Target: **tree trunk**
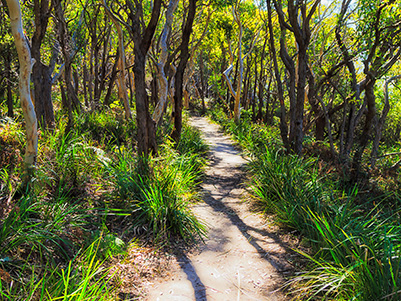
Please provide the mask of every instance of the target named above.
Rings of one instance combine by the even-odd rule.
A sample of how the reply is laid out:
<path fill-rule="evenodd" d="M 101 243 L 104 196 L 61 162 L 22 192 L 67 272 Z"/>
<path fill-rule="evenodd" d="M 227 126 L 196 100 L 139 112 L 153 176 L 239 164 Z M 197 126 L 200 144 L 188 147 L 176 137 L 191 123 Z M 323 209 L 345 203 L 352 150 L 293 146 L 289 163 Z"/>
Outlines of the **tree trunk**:
<path fill-rule="evenodd" d="M 245 110 L 248 110 L 249 108 L 249 94 L 250 76 L 250 69 L 249 56 L 246 61 L 246 65 L 247 65 L 245 72 L 245 75 L 243 81 L 243 85 L 244 87 L 243 92 L 241 96 L 241 103 L 242 103 Z"/>
<path fill-rule="evenodd" d="M 51 93 L 52 83 L 52 68 L 41 63 L 39 59 L 40 58 L 36 58 L 36 62 L 33 67 L 32 79 L 34 86 L 34 95 L 36 116 L 37 116 L 40 127 L 45 128 L 52 128 L 54 125 L 54 113 Z"/>
<path fill-rule="evenodd" d="M 20 73 L 19 86 L 21 103 L 26 125 L 27 142 L 24 163 L 24 173 L 23 182 L 26 186 L 34 173 L 36 163 L 38 147 L 38 143 L 37 120 L 30 94 L 30 76 L 32 68 L 32 65 L 30 49 L 25 37 L 22 22 L 22 18 L 19 0 L 6 0 L 9 10 L 11 27 L 18 55 L 20 66 Z"/>
<path fill-rule="evenodd" d="M 201 92 L 202 110 L 203 115 L 206 111 L 205 98 L 205 85 L 204 70 L 203 53 L 203 49 L 200 54 L 200 72 Z"/>
<path fill-rule="evenodd" d="M 88 92 L 88 72 L 86 62 L 84 62 L 83 65 L 83 80 L 82 78 L 83 85 L 83 89 L 84 95 L 85 105 L 88 109 L 89 105 Z"/>
<path fill-rule="evenodd" d="M 252 120 L 255 122 L 257 119 L 256 109 L 257 89 L 258 82 L 257 61 L 257 55 L 255 55 L 255 60 L 254 79 L 254 83 L 252 97 Z M 261 72 L 262 74 L 262 70 L 261 68 Z"/>
<path fill-rule="evenodd" d="M 174 104 L 175 108 L 174 123 L 174 129 L 172 135 L 172 137 L 177 144 L 180 140 L 182 127 L 182 109 L 183 87 L 183 79 L 186 66 L 187 62 L 189 58 L 189 43 L 196 11 L 196 4 L 197 0 L 189 0 L 189 6 L 185 24 L 183 30 L 182 37 L 182 41 L 180 47 L 180 61 L 176 71 L 175 82 Z"/>
<path fill-rule="evenodd" d="M 120 24 L 108 7 L 105 0 L 102 0 L 102 3 L 108 15 L 112 21 L 116 28 L 117 32 L 118 40 L 119 44 L 118 48 L 119 56 L 118 60 L 119 74 L 118 78 L 119 84 L 119 92 L 118 94 L 120 99 L 124 106 L 125 114 L 125 118 L 128 120 L 132 118 L 129 100 L 128 98 L 127 87 L 125 79 L 126 75 L 125 70 L 125 55 L 124 40 L 122 28 Z M 105 67 L 106 63 L 103 63 L 104 68 Z M 104 53 L 107 51 L 104 49 Z M 102 77 L 105 77 L 104 73 Z"/>
<path fill-rule="evenodd" d="M 388 86 L 390 82 L 398 79 L 401 78 L 401 75 L 397 76 L 395 76 L 390 78 L 385 81 L 384 88 L 384 93 L 385 103 L 383 108 L 382 113 L 376 126 L 375 137 L 373 143 L 371 154 L 370 165 L 371 163 L 371 168 L 374 168 L 376 161 L 380 142 L 382 134 L 382 130 L 384 126 L 386 119 L 388 113 L 390 109 L 389 96 Z"/>
<path fill-rule="evenodd" d="M 118 73 L 117 67 L 119 63 L 119 51 L 117 51 L 116 58 L 116 60 L 114 64 L 111 72 L 110 79 L 108 83 L 108 88 L 103 102 L 103 106 L 109 107 L 110 105 L 110 99 L 113 87 L 117 77 L 117 73 Z"/>
<path fill-rule="evenodd" d="M 159 95 L 159 99 L 158 103 L 155 108 L 153 115 L 153 119 L 157 125 L 161 119 L 165 110 L 168 98 L 168 80 L 165 71 L 166 64 L 168 57 L 168 39 L 170 34 L 173 21 L 174 17 L 174 12 L 178 4 L 178 0 L 171 0 L 166 11 L 166 20 L 161 37 L 161 42 L 160 40 L 161 48 L 161 52 L 159 62 L 157 63 L 158 75 L 157 73 Z"/>
<path fill-rule="evenodd" d="M 307 52 L 310 41 L 311 32 L 310 29 L 310 21 L 321 0 L 315 0 L 309 9 L 306 2 L 295 2 L 291 0 L 287 0 L 287 11 L 289 24 L 286 22 L 282 8 L 281 1 L 273 0 L 278 14 L 281 29 L 280 48 L 280 53 L 287 70 L 290 74 L 290 87 L 289 91 L 290 105 L 290 142 L 292 151 L 300 156 L 302 151 L 303 133 L 303 125 L 304 107 L 306 80 L 308 59 Z M 296 45 L 298 50 L 297 55 L 297 69 L 293 60 L 289 55 L 285 43 L 285 30 L 291 31 L 295 37 Z"/>
<path fill-rule="evenodd" d="M 130 10 L 129 17 L 132 23 L 132 26 L 128 28 L 131 36 L 134 42 L 134 54 L 135 54 L 133 70 L 134 74 L 134 78 L 136 105 L 136 117 L 138 134 L 137 138 L 138 156 L 146 159 L 151 152 L 157 153 L 156 136 L 156 125 L 149 112 L 149 99 L 146 91 L 145 78 L 146 70 L 145 72 L 146 58 L 149 49 L 156 29 L 160 14 L 161 6 L 161 0 L 155 0 L 153 4 L 150 20 L 146 28 L 143 28 L 143 9 L 141 1 L 134 4 L 130 1 L 126 1 Z M 141 169 L 143 173 L 147 172 L 147 166 L 146 161 L 141 161 Z"/>
<path fill-rule="evenodd" d="M 365 98 L 367 105 L 367 110 L 364 128 L 358 147 L 354 155 L 353 162 L 354 167 L 358 170 L 360 166 L 363 153 L 369 141 L 371 135 L 372 129 L 373 121 L 376 115 L 376 108 L 375 99 L 374 88 L 376 81 L 375 79 L 371 78 L 365 87 Z"/>
<path fill-rule="evenodd" d="M 277 84 L 278 96 L 280 104 L 280 132 L 284 146 L 289 153 L 290 149 L 290 145 L 288 137 L 288 130 L 285 104 L 284 103 L 284 90 L 278 66 L 276 50 L 274 42 L 274 34 L 272 22 L 272 11 L 271 4 L 270 0 L 267 0 L 268 14 L 268 22 L 270 46 L 273 61 L 274 71 L 275 76 Z M 280 41 L 281 48 L 282 47 L 281 42 L 282 37 L 281 36 Z M 280 53 L 281 55 L 281 50 Z"/>
<path fill-rule="evenodd" d="M 31 53 L 36 62 L 33 67 L 32 72 L 32 79 L 34 86 L 34 95 L 35 111 L 39 125 L 43 128 L 54 127 L 54 112 L 51 93 L 52 81 L 52 75 L 58 53 L 58 48 L 56 45 L 50 63 L 48 66 L 42 63 L 42 60 L 40 50 L 46 33 L 51 10 L 49 0 L 34 0 L 35 29 L 32 40 Z"/>
<path fill-rule="evenodd" d="M 308 87 L 307 99 L 311 107 L 315 117 L 315 135 L 316 141 L 324 141 L 324 133 L 326 121 L 325 119 L 325 115 L 321 107 L 320 107 L 315 82 L 315 77 L 308 65 L 307 70 Z"/>

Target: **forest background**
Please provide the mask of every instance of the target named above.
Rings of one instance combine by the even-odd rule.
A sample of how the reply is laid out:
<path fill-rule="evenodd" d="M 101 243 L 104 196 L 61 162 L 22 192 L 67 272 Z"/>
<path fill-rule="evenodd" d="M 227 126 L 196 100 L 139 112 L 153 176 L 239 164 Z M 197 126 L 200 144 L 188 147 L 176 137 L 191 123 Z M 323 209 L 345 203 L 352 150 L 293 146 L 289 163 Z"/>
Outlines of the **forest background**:
<path fill-rule="evenodd" d="M 118 281 L 105 267 L 106 258 L 121 256 L 141 235 L 156 245 L 178 236 L 189 242 L 205 236 L 205 227 L 191 213 L 189 205 L 196 196 L 207 149 L 197 132 L 183 123 L 183 109 L 190 109 L 209 114 L 234 136 L 251 157 L 250 171 L 254 176 L 249 184 L 264 211 L 274 214 L 283 227 L 294 229 L 306 242 L 304 273 L 290 281 L 295 297 L 371 300 L 380 298 L 398 300 L 401 289 L 399 168 L 401 122 L 400 109 L 401 2 L 393 0 L 291 1 L 269 0 L 259 3 L 248 1 L 121 1 L 117 2 L 42 0 L 25 1 L 21 6 L 23 21 L 18 33 L 19 1 L 3 0 L 0 6 L 0 88 L 1 116 L 0 269 L 2 297 L 13 300 L 102 297 L 112 299 L 120 294 Z"/>

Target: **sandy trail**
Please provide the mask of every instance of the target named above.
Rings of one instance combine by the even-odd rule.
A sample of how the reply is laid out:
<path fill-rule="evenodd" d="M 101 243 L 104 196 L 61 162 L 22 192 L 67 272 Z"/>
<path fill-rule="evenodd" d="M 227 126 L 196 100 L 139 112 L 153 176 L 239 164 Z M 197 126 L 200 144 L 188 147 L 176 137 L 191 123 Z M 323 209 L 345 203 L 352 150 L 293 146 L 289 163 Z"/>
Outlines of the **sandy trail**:
<path fill-rule="evenodd" d="M 281 273 L 292 268 L 285 260 L 286 255 L 285 250 L 278 237 L 266 224 L 266 220 L 249 210 L 249 205 L 244 202 L 245 191 L 242 186 L 245 174 L 241 169 L 246 162 L 234 148 L 230 139 L 218 131 L 218 126 L 209 122 L 205 117 L 192 117 L 191 124 L 201 130 L 204 138 L 211 146 L 211 160 L 206 173 L 206 179 L 202 185 L 204 202 L 195 205 L 193 209 L 196 215 L 208 225 L 208 237 L 205 244 L 200 246 L 199 251 L 193 254 L 187 254 L 178 259 L 178 265 L 169 279 L 161 279 L 154 284 L 145 300 L 225 300 L 229 301 L 238 300 L 286 300 L 286 296 L 277 290 L 282 282 Z"/>

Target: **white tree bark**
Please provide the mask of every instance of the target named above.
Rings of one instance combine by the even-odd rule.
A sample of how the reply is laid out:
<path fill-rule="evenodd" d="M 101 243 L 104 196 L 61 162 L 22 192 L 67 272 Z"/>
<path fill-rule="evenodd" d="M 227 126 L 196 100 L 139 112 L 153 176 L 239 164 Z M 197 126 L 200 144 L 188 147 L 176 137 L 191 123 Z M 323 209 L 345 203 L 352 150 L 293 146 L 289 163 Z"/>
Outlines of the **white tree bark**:
<path fill-rule="evenodd" d="M 230 66 L 222 73 L 226 81 L 229 88 L 230 92 L 233 97 L 235 101 L 234 108 L 234 119 L 237 124 L 240 120 L 240 106 L 241 108 L 240 100 L 243 77 L 244 61 L 251 52 L 259 35 L 261 28 L 257 32 L 254 37 L 250 48 L 248 52 L 243 56 L 242 49 L 242 44 L 243 30 L 242 23 L 238 9 L 238 3 L 233 9 L 232 13 L 233 13 L 234 20 L 237 24 L 239 29 L 238 44 L 239 76 L 238 75 L 237 85 L 234 91 L 234 88 L 229 77 L 229 73 L 232 71 L 234 58 L 231 48 L 231 44 L 229 40 Z"/>
<path fill-rule="evenodd" d="M 166 11 L 166 21 L 163 30 L 161 38 L 161 52 L 159 62 L 157 63 L 158 73 L 157 75 L 159 88 L 159 101 L 154 111 L 153 116 L 153 120 L 158 124 L 166 105 L 168 96 L 168 82 L 167 77 L 164 71 L 165 66 L 168 56 L 168 37 L 171 30 L 172 25 L 174 16 L 173 14 L 177 7 L 179 0 L 170 0 L 169 4 Z"/>
<path fill-rule="evenodd" d="M 27 142 L 24 163 L 24 167 L 25 173 L 24 178 L 24 182 L 27 182 L 34 172 L 36 163 L 38 148 L 38 143 L 37 120 L 30 92 L 30 76 L 33 64 L 31 57 L 30 49 L 24 35 L 22 23 L 22 16 L 19 0 L 6 0 L 9 9 L 11 29 L 14 38 L 20 65 L 19 86 L 21 105 L 26 125 Z"/>
<path fill-rule="evenodd" d="M 119 56 L 118 67 L 120 71 L 119 78 L 119 83 L 118 87 L 120 100 L 124 103 L 125 115 L 126 119 L 131 119 L 132 115 L 127 91 L 125 79 L 125 53 L 124 44 L 123 33 L 121 25 L 110 10 L 107 5 L 105 0 L 102 0 L 102 4 L 104 7 L 106 12 L 113 23 L 116 27 L 118 36 L 119 46 Z"/>
<path fill-rule="evenodd" d="M 184 78 L 183 90 L 184 92 L 184 107 L 189 110 L 189 102 L 190 98 L 188 89 L 187 87 L 195 71 L 194 68 L 194 63 L 195 53 L 206 34 L 207 32 L 208 27 L 211 15 L 212 15 L 214 11 L 210 10 L 209 9 L 205 24 L 205 27 L 200 37 L 197 42 L 191 49 L 191 55 L 188 63 L 186 69 L 186 75 Z M 203 14 L 203 9 L 200 14 L 199 13 L 200 19 Z"/>

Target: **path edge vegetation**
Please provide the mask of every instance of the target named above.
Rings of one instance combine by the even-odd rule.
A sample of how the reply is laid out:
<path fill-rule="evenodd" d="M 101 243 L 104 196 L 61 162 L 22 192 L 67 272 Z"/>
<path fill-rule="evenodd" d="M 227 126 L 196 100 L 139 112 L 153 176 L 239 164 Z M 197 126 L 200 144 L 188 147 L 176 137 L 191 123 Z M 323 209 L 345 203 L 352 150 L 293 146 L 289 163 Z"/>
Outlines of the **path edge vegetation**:
<path fill-rule="evenodd" d="M 0 4 L 0 226 L 0 279 L 5 298 L 53 298 L 47 288 L 66 299 L 84 299 L 83 295 L 100 296 L 99 290 L 87 291 L 88 284 L 99 280 L 101 290 L 107 291 L 112 284 L 86 268 L 87 279 L 74 267 L 85 262 L 93 268 L 106 257 L 120 252 L 121 246 L 132 238 L 127 233 L 146 236 L 150 242 L 160 242 L 177 235 L 188 241 L 203 234 L 203 229 L 185 208 L 188 199 L 196 196 L 189 187 L 196 183 L 204 163 L 178 149 L 187 143 L 182 125 L 182 109 L 200 106 L 202 112 L 209 111 L 235 134 L 252 159 L 250 167 L 254 174 L 253 191 L 266 212 L 274 212 L 278 222 L 300 235 L 305 243 L 306 272 L 288 281 L 300 299 L 399 300 L 401 285 L 399 226 L 401 146 L 400 64 L 401 50 L 401 2 L 394 0 L 265 0 L 261 1 L 241 0 L 192 0 L 176 1 L 90 0 L 78 1 L 44 0 L 21 1 L 23 20 L 17 9 L 20 1 L 2 0 Z M 75 295 L 67 289 L 73 282 L 77 289 Z M 36 278 L 46 273 L 48 280 L 40 282 Z M 183 177 L 185 183 L 179 187 L 174 181 Z M 237 122 L 228 122 L 222 111 Z M 193 143 L 192 155 L 200 144 Z M 83 244 L 90 254 L 80 250 Z"/>
<path fill-rule="evenodd" d="M 202 141 L 199 131 L 191 127 L 184 121 L 181 142 L 177 145 L 167 134 L 158 144 L 159 154 L 148 158 L 149 173 L 138 172 L 138 158 L 130 146 L 134 139 L 130 133 L 135 130 L 135 123 L 115 117 L 112 111 L 74 116 L 76 123 L 74 130 L 66 131 L 68 121 L 64 119 L 59 120 L 57 130 L 41 133 L 37 171 L 30 190 L 17 200 L 13 198 L 22 169 L 18 162 L 21 158 L 19 152 L 12 151 L 8 154 L 12 169 L 7 166 L 0 168 L 1 198 L 9 200 L 5 205 L 2 201 L 0 231 L 0 299 L 17 300 L 117 300 L 121 294 L 131 298 L 144 294 L 147 290 L 141 287 L 146 277 L 150 279 L 164 270 L 162 262 L 168 260 L 165 255 L 172 241 L 187 244 L 202 240 L 207 229 L 192 213 L 190 207 L 199 197 L 199 187 L 206 162 L 207 145 Z M 20 124 L 9 120 L 7 124 L 2 124 L 1 138 L 20 150 L 23 145 L 23 130 Z M 147 266 L 146 259 L 154 264 L 147 268 L 150 272 L 139 272 Z M 171 128 L 166 123 L 163 131 L 170 132 Z M 130 268 L 126 270 L 118 267 L 124 266 L 126 261 Z M 126 279 L 135 278 L 131 283 L 126 284 Z M 12 156 L 17 156 L 15 163 Z"/>
<path fill-rule="evenodd" d="M 295 268 L 295 275 L 288 278 L 284 288 L 293 300 L 399 300 L 401 283 L 401 248 L 400 199 L 397 193 L 384 191 L 373 196 L 366 195 L 357 184 L 349 184 L 342 178 L 332 174 L 332 166 L 328 165 L 320 158 L 312 155 L 299 156 L 286 154 L 277 128 L 266 125 L 252 123 L 245 115 L 239 124 L 231 119 L 220 109 L 210 110 L 210 118 L 216 122 L 233 137 L 249 158 L 248 168 L 251 174 L 248 184 L 252 195 L 264 213 L 272 215 L 276 223 L 287 231 L 295 231 L 302 246 L 293 249 L 304 258 Z"/>

